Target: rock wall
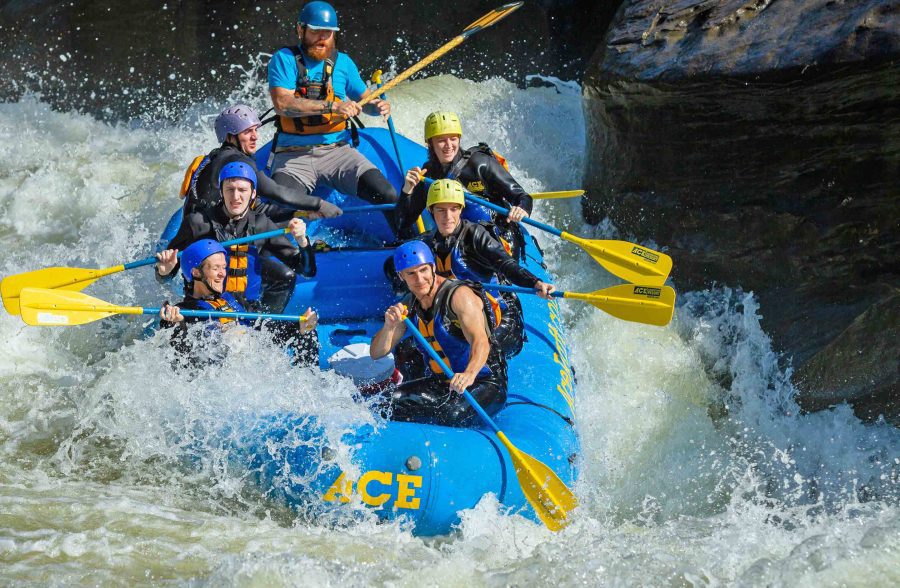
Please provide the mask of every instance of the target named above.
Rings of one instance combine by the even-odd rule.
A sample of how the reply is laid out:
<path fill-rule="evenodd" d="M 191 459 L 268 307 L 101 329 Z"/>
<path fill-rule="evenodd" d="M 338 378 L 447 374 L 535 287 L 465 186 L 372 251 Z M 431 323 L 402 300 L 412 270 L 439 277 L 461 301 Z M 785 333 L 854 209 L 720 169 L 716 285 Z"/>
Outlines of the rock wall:
<path fill-rule="evenodd" d="M 765 328 L 798 369 L 802 404 L 813 410 L 846 398 L 856 403 L 866 417 L 884 413 L 897 420 L 898 356 L 897 320 L 900 204 L 900 3 L 886 1 L 778 0 L 634 0 L 623 3 L 589 65 L 584 82 L 585 110 L 591 139 L 586 176 L 585 216 L 593 223 L 608 215 L 621 229 L 639 239 L 652 238 L 675 258 L 675 284 L 684 291 L 718 282 L 754 291 L 760 299 Z M 863 376 L 875 365 L 882 366 L 867 379 Z"/>

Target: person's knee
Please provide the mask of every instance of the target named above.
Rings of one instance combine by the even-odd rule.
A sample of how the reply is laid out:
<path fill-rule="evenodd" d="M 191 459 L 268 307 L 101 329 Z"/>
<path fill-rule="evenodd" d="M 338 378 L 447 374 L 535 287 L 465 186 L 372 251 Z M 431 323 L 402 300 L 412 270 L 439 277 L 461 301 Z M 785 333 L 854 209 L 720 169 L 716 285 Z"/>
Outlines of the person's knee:
<path fill-rule="evenodd" d="M 376 204 L 391 203 L 396 203 L 398 199 L 398 195 L 396 190 L 378 169 L 373 168 L 363 173 L 358 180 L 357 195 Z"/>
<path fill-rule="evenodd" d="M 519 354 L 523 348 L 525 337 L 524 321 L 521 312 L 511 305 L 504 311 L 501 323 L 494 331 L 494 337 L 500 346 L 506 358 L 509 359 Z"/>
<path fill-rule="evenodd" d="M 277 260 L 267 256 L 262 257 L 262 265 L 261 276 L 263 281 L 272 283 L 277 282 L 282 282 L 293 283 L 296 276 L 295 271 Z"/>
<path fill-rule="evenodd" d="M 304 193 L 310 193 L 306 186 L 298 179 L 292 175 L 284 171 L 277 171 L 272 176 L 272 180 L 278 184 L 286 188 L 300 191 Z"/>
<path fill-rule="evenodd" d="M 501 386 L 493 382 L 484 382 L 475 386 L 470 390 L 472 395 L 478 402 L 488 415 L 496 414 L 505 405 L 507 397 L 505 386 Z"/>

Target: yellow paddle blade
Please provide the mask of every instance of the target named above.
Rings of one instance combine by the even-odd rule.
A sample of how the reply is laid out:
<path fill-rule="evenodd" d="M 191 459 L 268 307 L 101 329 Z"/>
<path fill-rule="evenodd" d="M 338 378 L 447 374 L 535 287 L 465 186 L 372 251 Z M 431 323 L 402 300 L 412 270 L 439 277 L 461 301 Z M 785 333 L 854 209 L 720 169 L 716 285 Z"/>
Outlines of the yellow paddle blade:
<path fill-rule="evenodd" d="M 117 306 L 79 292 L 57 289 L 24 288 L 21 292 L 20 299 L 21 315 L 25 323 L 34 326 L 74 326 L 88 323 L 117 314 L 142 314 L 142 308 Z"/>
<path fill-rule="evenodd" d="M 563 298 L 583 300 L 619 319 L 659 326 L 665 326 L 671 321 L 674 311 L 676 294 L 673 288 L 666 286 L 648 286 L 628 284 L 624 284 L 589 293 L 566 292 Z"/>
<path fill-rule="evenodd" d="M 485 29 L 508 15 L 519 8 L 524 4 L 524 1 L 517 2 L 506 4 L 486 14 L 466 27 L 463 32 L 467 32 L 476 28 Z"/>
<path fill-rule="evenodd" d="M 100 278 L 117 272 L 124 271 L 124 264 L 103 269 L 97 269 L 54 267 L 8 276 L 0 282 L 0 293 L 2 297 L 4 306 L 9 313 L 16 315 L 20 313 L 20 304 L 19 299 L 21 291 L 26 288 L 60 289 L 74 291 L 80 291 Z"/>
<path fill-rule="evenodd" d="M 585 194 L 585 190 L 571 190 L 567 191 L 539 192 L 530 194 L 531 198 L 536 200 L 543 199 L 561 199 L 581 196 Z"/>
<path fill-rule="evenodd" d="M 563 239 L 581 246 L 598 263 L 611 273 L 622 279 L 632 283 L 659 286 L 663 285 L 672 269 L 672 259 L 668 255 L 624 241 L 587 239 L 562 231 L 560 235 Z"/>
<path fill-rule="evenodd" d="M 559 531 L 570 522 L 569 513 L 578 506 L 578 499 L 558 477 L 555 472 L 543 463 L 512 445 L 503 432 L 497 431 L 497 435 L 509 452 L 521 487 L 525 496 L 543 523 L 553 531 Z"/>

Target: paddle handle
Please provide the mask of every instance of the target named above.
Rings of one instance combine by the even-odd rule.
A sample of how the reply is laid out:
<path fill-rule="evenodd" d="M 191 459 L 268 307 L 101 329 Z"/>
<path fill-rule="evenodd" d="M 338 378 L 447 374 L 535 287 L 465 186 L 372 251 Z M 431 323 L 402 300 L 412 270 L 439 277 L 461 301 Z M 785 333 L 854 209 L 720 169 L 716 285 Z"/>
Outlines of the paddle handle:
<path fill-rule="evenodd" d="M 455 375 L 452 370 L 435 351 L 409 318 L 403 318 L 407 328 L 413 336 L 428 353 L 432 359 L 436 361 L 444 374 L 449 379 Z M 466 390 L 462 394 L 479 416 L 485 424 L 489 426 L 497 435 L 503 435 L 499 428 L 471 394 Z"/>
<path fill-rule="evenodd" d="M 209 318 L 219 318 L 264 319 L 282 321 L 297 322 L 306 318 L 298 315 L 270 314 L 246 312 L 202 311 L 204 310 L 180 310 L 181 314 L 186 317 Z M 148 315 L 158 315 L 162 308 L 140 308 L 141 314 Z"/>
<path fill-rule="evenodd" d="M 486 289 L 508 292 L 528 294 L 537 294 L 537 292 L 532 288 L 517 286 L 482 282 L 481 285 Z M 554 291 L 550 295 L 554 297 L 562 298 L 566 296 L 566 292 L 558 291 Z"/>
<path fill-rule="evenodd" d="M 503 215 L 509 215 L 509 209 L 495 204 L 474 195 L 465 190 L 465 199 L 490 209 Z M 536 221 L 528 217 L 524 217 L 520 222 L 532 226 L 557 236 L 562 236 L 562 231 L 550 225 Z M 423 180 L 428 187 L 435 181 L 430 178 L 424 177 Z"/>

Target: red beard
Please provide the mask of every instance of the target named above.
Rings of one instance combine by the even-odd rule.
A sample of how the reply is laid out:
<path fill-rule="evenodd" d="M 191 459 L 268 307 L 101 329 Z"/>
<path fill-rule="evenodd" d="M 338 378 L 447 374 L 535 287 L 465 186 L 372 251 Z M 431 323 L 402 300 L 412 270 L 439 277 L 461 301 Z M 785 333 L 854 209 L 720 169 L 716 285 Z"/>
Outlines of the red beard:
<path fill-rule="evenodd" d="M 334 52 L 335 46 L 335 39 L 333 37 L 325 41 L 315 44 L 309 43 L 304 39 L 302 47 L 306 54 L 312 59 L 318 61 L 322 61 L 329 57 Z"/>

